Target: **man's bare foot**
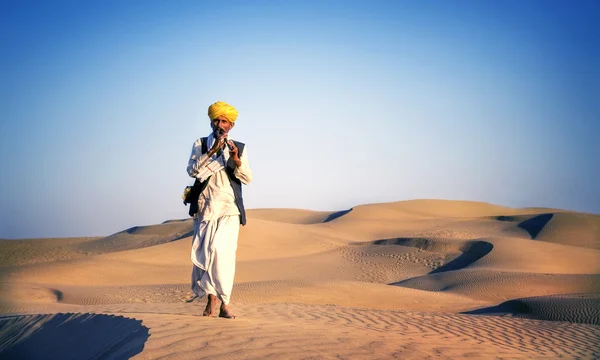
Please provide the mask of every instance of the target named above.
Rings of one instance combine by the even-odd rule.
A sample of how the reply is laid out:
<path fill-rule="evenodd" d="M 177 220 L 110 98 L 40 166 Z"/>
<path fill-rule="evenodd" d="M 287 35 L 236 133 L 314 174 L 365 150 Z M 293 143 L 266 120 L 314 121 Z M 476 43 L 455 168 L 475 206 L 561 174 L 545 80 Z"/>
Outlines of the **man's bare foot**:
<path fill-rule="evenodd" d="M 220 308 L 219 318 L 220 317 L 231 319 L 235 319 L 236 317 L 235 315 L 230 312 L 227 306 L 228 305 L 222 304 Z"/>
<path fill-rule="evenodd" d="M 203 316 L 213 316 L 215 313 L 217 299 L 216 295 L 208 294 L 208 300 L 206 308 L 204 312 L 203 311 Z"/>

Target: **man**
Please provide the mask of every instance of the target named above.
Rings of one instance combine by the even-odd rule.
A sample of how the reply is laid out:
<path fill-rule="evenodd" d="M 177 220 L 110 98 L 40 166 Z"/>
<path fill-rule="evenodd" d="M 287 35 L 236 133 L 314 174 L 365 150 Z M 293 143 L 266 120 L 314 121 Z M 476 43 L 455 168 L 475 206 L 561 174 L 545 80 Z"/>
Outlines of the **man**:
<path fill-rule="evenodd" d="M 188 175 L 195 178 L 199 193 L 197 204 L 197 211 L 194 215 L 194 229 L 191 259 L 193 263 L 192 280 L 192 290 L 198 298 L 208 294 L 208 301 L 203 316 L 214 316 L 218 298 L 221 302 L 219 317 L 236 318 L 228 308 L 234 279 L 237 244 L 240 224 L 245 225 L 246 220 L 242 197 L 242 184 L 251 183 L 253 175 L 248 163 L 247 149 L 243 143 L 231 140 L 229 133 L 234 126 L 238 116 L 237 110 L 232 106 L 219 100 L 208 108 L 208 115 L 211 121 L 212 133 L 207 137 L 198 139 L 194 144 L 187 168 Z M 195 204 L 191 204 L 190 216 L 195 209 Z"/>

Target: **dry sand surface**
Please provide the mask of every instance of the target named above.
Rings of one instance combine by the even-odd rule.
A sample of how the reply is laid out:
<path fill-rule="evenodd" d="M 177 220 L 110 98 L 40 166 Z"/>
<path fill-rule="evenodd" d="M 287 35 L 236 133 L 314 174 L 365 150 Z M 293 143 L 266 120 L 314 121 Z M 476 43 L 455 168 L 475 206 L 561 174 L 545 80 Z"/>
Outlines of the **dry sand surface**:
<path fill-rule="evenodd" d="M 63 359 L 111 358 L 160 359 L 490 359 L 600 359 L 600 216 L 553 209 L 528 208 L 516 209 L 483 203 L 434 200 L 417 200 L 357 206 L 350 210 L 332 213 L 290 209 L 262 209 L 249 211 L 249 224 L 241 229 L 237 257 L 236 279 L 231 307 L 238 317 L 234 320 L 202 317 L 206 299 L 190 299 L 190 257 L 192 222 L 187 219 L 134 228 L 103 238 L 0 240 L 0 358 Z"/>

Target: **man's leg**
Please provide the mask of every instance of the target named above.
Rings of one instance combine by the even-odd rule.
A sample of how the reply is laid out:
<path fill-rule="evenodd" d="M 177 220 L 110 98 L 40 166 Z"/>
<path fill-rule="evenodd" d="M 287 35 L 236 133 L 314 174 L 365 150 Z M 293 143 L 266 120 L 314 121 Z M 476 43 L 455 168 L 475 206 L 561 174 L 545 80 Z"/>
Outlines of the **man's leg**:
<path fill-rule="evenodd" d="M 229 306 L 224 303 L 222 303 L 220 308 L 219 317 L 227 318 L 231 319 L 235 319 L 237 317 L 232 313 L 231 313 L 228 307 Z"/>
<path fill-rule="evenodd" d="M 218 220 L 218 224 L 213 243 L 214 257 L 209 270 L 210 275 L 213 281 L 214 288 L 218 297 L 222 302 L 220 309 L 219 316 L 226 318 L 235 318 L 228 307 L 232 291 L 235 272 L 237 243 L 238 239 L 240 223 L 239 222 L 239 216 L 226 216 Z"/>
<path fill-rule="evenodd" d="M 195 237 L 192 252 L 192 260 L 195 264 L 192 273 L 192 289 L 197 296 L 208 295 L 208 302 L 203 316 L 212 316 L 215 312 L 217 298 L 222 301 L 219 316 L 227 318 L 236 318 L 227 307 L 230 298 L 234 280 L 237 244 L 239 232 L 239 216 L 226 216 L 214 221 L 199 222 Z M 207 270 L 200 269 L 196 264 L 202 264 Z"/>
<path fill-rule="evenodd" d="M 204 313 L 203 311 L 203 316 L 213 316 L 215 313 L 217 302 L 217 298 L 216 296 L 212 294 L 208 294 L 207 306 L 206 307 Z"/>
<path fill-rule="evenodd" d="M 202 297 L 208 294 L 207 305 L 203 314 L 205 316 L 213 316 L 216 312 L 217 300 L 216 296 L 217 292 L 213 285 L 213 281 L 210 277 L 209 271 L 203 269 L 208 269 L 214 258 L 214 254 L 213 243 L 217 228 L 217 221 L 200 221 L 194 218 L 194 232 L 192 246 L 191 258 L 193 263 L 192 276 L 192 290 L 196 297 Z M 194 301 L 192 297 L 188 302 Z"/>

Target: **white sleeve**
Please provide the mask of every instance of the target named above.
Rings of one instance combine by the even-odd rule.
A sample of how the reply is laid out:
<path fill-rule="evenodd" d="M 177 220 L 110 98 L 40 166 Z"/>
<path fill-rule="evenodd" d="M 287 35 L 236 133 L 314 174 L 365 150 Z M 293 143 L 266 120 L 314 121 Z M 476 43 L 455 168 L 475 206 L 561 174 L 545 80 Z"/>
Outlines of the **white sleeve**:
<path fill-rule="evenodd" d="M 201 168 L 207 164 L 208 160 L 208 154 L 201 154 L 201 143 L 202 142 L 198 141 L 194 143 L 188 164 L 187 168 L 187 172 L 190 177 L 196 178 Z"/>
<path fill-rule="evenodd" d="M 242 183 L 246 185 L 250 183 L 253 178 L 253 174 L 251 169 L 249 165 L 248 158 L 247 146 L 245 145 L 240 158 L 241 166 L 236 168 L 234 171 L 234 176 L 236 176 Z"/>

